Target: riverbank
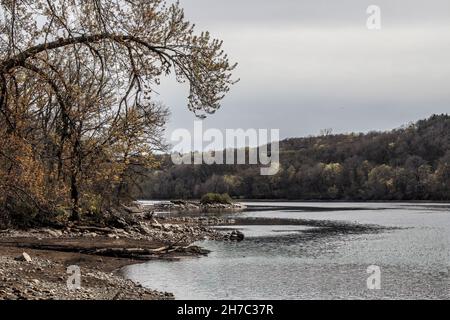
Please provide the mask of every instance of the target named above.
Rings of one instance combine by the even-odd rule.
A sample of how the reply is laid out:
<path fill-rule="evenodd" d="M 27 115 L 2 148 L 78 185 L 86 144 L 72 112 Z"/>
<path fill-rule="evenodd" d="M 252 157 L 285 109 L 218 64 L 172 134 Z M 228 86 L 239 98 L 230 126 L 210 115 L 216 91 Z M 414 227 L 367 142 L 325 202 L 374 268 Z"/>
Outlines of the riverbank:
<path fill-rule="evenodd" d="M 215 217 L 208 218 L 194 217 L 156 217 L 155 213 L 145 210 L 145 212 L 134 212 L 134 224 L 125 224 L 119 228 L 72 224 L 60 229 L 33 229 L 24 231 L 11 229 L 0 231 L 0 299 L 14 300 L 19 299 L 93 300 L 127 299 L 140 300 L 173 299 L 173 294 L 149 289 L 122 278 L 118 270 L 126 265 L 135 264 L 151 260 L 177 260 L 189 257 L 193 258 L 208 254 L 207 250 L 191 245 L 196 241 L 208 239 L 213 240 L 230 240 L 230 235 L 216 231 L 211 226 L 234 222 Z M 77 290 L 70 290 L 67 284 L 70 275 L 67 268 L 71 266 L 78 266 L 81 272 L 81 287 Z"/>

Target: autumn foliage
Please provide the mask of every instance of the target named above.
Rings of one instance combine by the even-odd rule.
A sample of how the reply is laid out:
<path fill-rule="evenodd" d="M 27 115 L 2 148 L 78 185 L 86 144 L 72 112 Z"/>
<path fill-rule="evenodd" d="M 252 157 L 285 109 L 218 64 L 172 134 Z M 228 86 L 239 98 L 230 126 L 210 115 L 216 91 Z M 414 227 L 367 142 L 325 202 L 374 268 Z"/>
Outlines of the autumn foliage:
<path fill-rule="evenodd" d="M 0 213 L 3 224 L 14 222 L 16 215 L 42 222 L 63 211 L 73 219 L 78 219 L 84 214 L 103 211 L 131 200 L 128 192 L 142 168 L 153 168 L 156 164 L 154 151 L 165 149 L 161 137 L 169 112 L 164 106 L 154 100 L 153 90 L 163 76 L 174 74 L 179 82 L 186 83 L 189 88 L 188 107 L 199 117 L 215 112 L 220 106 L 220 101 L 234 82 L 231 78 L 233 67 L 222 50 L 222 43 L 211 38 L 208 33 L 195 34 L 192 25 L 185 20 L 183 12 L 178 3 L 170 5 L 160 0 L 33 0 L 0 0 Z"/>

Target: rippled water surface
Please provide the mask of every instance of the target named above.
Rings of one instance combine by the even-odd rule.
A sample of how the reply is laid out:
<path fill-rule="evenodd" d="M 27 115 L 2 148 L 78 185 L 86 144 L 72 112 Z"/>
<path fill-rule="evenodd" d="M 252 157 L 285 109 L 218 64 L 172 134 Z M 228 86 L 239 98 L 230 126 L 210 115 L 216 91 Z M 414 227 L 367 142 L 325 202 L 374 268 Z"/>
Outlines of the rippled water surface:
<path fill-rule="evenodd" d="M 449 269 L 450 263 L 450 204 L 368 203 L 262 203 L 247 203 L 250 211 L 233 215 L 237 224 L 231 227 L 241 230 L 247 238 L 239 243 L 204 241 L 197 244 L 212 251 L 209 256 L 172 262 L 156 261 L 126 267 L 123 272 L 127 277 L 153 289 L 173 292 L 178 299 L 416 299 L 450 299 Z M 367 268 L 372 265 L 380 266 L 381 272 L 381 290 L 371 290 L 367 289 Z"/>

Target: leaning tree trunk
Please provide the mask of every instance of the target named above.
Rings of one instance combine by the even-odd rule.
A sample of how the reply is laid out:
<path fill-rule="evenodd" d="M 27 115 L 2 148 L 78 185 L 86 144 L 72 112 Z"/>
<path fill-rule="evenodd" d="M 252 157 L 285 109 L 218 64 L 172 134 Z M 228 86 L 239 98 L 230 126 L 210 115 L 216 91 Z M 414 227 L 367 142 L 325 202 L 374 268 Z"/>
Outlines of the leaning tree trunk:
<path fill-rule="evenodd" d="M 81 173 L 82 155 L 81 145 L 80 141 L 81 131 L 81 126 L 75 131 L 76 137 L 75 142 L 73 146 L 72 155 L 73 159 L 71 177 L 71 198 L 73 207 L 72 210 L 71 221 L 79 221 L 81 217 L 80 198 L 78 186 L 78 174 Z"/>
<path fill-rule="evenodd" d="M 71 178 L 71 191 L 72 209 L 72 213 L 70 219 L 73 221 L 79 221 L 80 219 L 79 195 L 79 190 L 78 192 L 76 173 L 72 173 Z"/>

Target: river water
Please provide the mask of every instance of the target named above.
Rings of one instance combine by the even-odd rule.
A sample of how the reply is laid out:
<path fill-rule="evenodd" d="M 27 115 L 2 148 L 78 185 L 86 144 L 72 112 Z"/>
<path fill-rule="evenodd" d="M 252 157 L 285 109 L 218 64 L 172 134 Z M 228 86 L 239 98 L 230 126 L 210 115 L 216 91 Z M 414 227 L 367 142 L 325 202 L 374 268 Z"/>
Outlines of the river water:
<path fill-rule="evenodd" d="M 123 271 L 125 276 L 150 288 L 174 293 L 177 299 L 357 299 L 450 299 L 450 293 L 450 204 L 398 203 L 338 203 L 256 202 L 247 204 L 250 210 L 229 216 L 236 218 L 236 224 L 230 227 L 241 230 L 247 238 L 240 243 L 203 241 L 196 244 L 213 251 L 206 257 L 187 259 L 172 262 L 156 261 L 126 267 Z"/>

